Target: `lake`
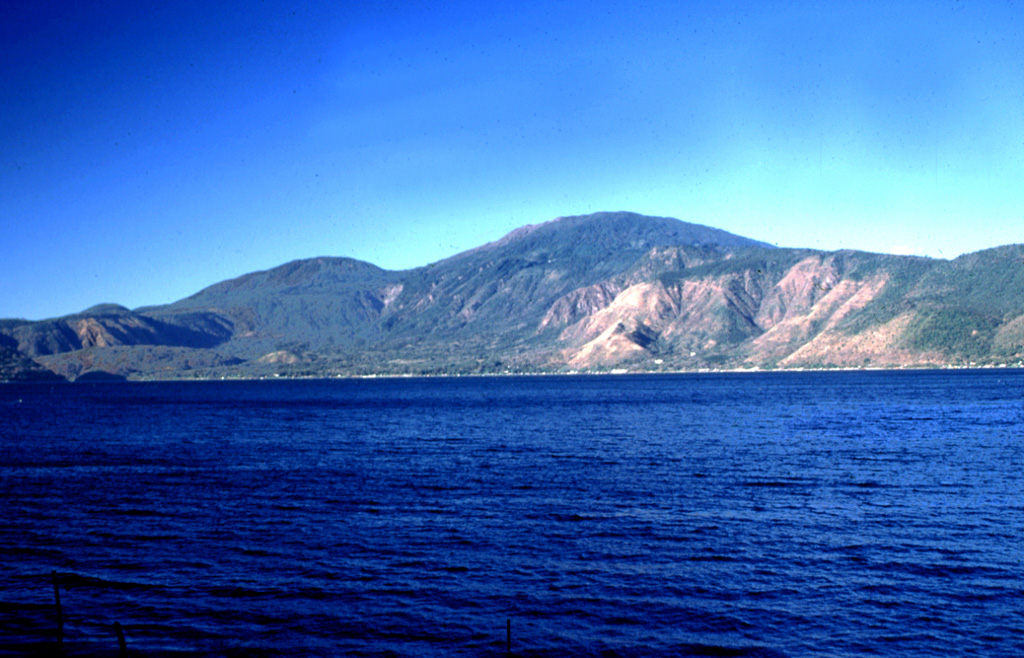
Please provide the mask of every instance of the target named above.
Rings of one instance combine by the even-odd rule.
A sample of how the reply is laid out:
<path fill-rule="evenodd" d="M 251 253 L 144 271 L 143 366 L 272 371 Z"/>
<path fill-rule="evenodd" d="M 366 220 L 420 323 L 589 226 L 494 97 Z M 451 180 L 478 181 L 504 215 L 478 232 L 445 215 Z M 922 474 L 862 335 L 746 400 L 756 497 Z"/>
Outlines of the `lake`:
<path fill-rule="evenodd" d="M 55 646 L 57 623 L 51 573 L 59 579 L 65 656 L 119 655 L 113 622 L 120 622 L 132 656 L 505 656 L 509 636 L 513 655 L 538 657 L 759 656 L 1024 656 L 1024 371 L 988 370 L 285 381 L 0 385 L 0 655 L 31 655 Z"/>

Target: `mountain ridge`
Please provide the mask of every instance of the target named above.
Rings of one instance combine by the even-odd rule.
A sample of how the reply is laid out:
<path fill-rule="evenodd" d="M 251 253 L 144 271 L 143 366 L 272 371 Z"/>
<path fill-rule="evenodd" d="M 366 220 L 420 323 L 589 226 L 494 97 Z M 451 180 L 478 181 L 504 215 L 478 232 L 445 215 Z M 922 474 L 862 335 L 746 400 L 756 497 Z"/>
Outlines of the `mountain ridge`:
<path fill-rule="evenodd" d="M 947 260 L 859 252 L 780 248 L 700 224 L 624 211 L 563 217 L 518 228 L 499 239 L 421 267 L 395 271 L 350 258 L 325 256 L 298 260 L 213 284 L 175 303 L 131 309 L 105 303 L 75 314 L 39 321 L 0 320 L 0 345 L 68 380 L 97 370 L 132 378 L 307 376 L 520 372 L 684 371 L 709 369 L 948 366 L 1020 363 L 1024 348 L 1024 245 L 1006 245 Z"/>

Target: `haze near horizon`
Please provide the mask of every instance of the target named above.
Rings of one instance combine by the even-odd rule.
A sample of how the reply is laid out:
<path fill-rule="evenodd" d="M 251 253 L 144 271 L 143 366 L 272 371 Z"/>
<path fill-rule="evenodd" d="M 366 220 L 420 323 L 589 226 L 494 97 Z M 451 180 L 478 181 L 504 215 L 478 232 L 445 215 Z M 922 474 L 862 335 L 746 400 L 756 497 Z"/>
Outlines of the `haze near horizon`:
<path fill-rule="evenodd" d="M 325 255 L 353 257 L 393 270 L 421 266 L 499 238 L 516 227 L 567 215 L 620 210 L 677 218 L 785 247 L 858 250 L 946 257 L 1024 240 L 1024 11 L 1008 2 L 654 2 L 621 6 L 617 3 L 539 2 L 523 8 L 480 3 L 224 3 L 173 2 L 150 5 L 117 0 L 100 5 L 13 1 L 0 7 L 0 53 L 7 65 L 0 77 L 0 238 L 2 242 L 0 316 L 38 319 L 72 313 L 105 301 L 132 307 L 172 302 L 218 281 L 303 258 Z"/>

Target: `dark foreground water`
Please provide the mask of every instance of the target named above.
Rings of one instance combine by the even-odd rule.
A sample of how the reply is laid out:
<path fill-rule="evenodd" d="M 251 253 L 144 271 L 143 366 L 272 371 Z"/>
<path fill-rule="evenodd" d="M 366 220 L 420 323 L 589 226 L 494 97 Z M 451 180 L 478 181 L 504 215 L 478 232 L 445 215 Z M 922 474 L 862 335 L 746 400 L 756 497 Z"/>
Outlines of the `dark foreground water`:
<path fill-rule="evenodd" d="M 66 655 L 118 655 L 112 623 L 121 623 L 133 656 L 503 656 L 510 619 L 513 653 L 529 656 L 1024 656 L 1024 372 L 988 372 L 814 373 L 624 377 L 0 386 L 0 655 L 20 655 L 52 647 L 56 625 L 51 571 L 60 574 Z"/>

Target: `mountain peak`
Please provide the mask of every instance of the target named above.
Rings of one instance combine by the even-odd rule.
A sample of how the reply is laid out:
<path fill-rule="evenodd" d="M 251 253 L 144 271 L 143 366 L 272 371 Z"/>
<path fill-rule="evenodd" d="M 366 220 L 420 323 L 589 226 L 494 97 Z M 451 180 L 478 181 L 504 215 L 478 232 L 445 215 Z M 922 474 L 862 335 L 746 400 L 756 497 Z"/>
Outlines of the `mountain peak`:
<path fill-rule="evenodd" d="M 562 216 L 537 224 L 529 224 L 515 229 L 500 239 L 464 253 L 473 253 L 501 248 L 526 241 L 537 243 L 557 244 L 562 241 L 569 249 L 584 241 L 590 242 L 597 241 L 607 245 L 645 249 L 663 246 L 711 246 L 732 249 L 751 247 L 773 247 L 769 244 L 733 234 L 726 231 L 669 217 L 649 216 L 627 211 L 604 211 L 589 214 Z"/>
<path fill-rule="evenodd" d="M 331 285 L 337 282 L 376 280 L 385 275 L 386 271 L 373 264 L 351 258 L 322 256 L 311 258 L 294 260 L 270 269 L 253 272 L 212 285 L 175 304 L 180 306 L 215 303 L 222 303 L 224 296 L 259 294 L 296 288 L 304 288 Z"/>
<path fill-rule="evenodd" d="M 86 316 L 98 316 L 121 315 L 130 314 L 131 310 L 121 305 L 113 303 L 103 303 L 92 306 L 76 315 Z"/>

